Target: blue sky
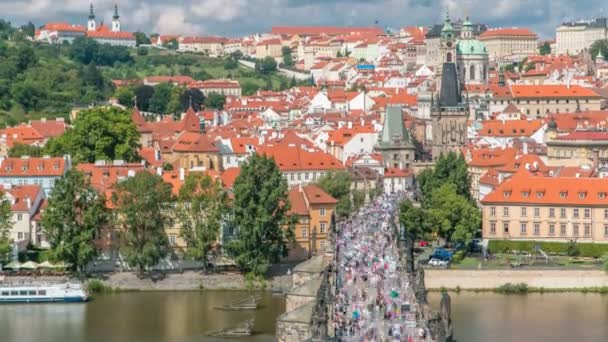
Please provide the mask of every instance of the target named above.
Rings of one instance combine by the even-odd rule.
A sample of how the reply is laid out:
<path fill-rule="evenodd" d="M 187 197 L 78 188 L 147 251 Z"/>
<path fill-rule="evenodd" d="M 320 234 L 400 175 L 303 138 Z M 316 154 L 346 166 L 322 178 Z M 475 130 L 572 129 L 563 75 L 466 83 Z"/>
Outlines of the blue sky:
<path fill-rule="evenodd" d="M 473 21 L 485 23 L 493 27 L 525 26 L 533 29 L 543 38 L 554 37 L 556 25 L 565 20 L 575 20 L 597 16 L 608 11 L 608 2 L 600 0 L 172 0 L 94 0 L 98 20 L 110 21 L 114 2 L 118 3 L 124 30 L 142 30 L 146 32 L 223 35 L 230 36 L 239 36 L 259 32 L 266 32 L 274 25 L 373 25 L 377 19 L 380 26 L 397 28 L 407 25 L 429 25 L 440 20 L 447 7 L 454 18 L 462 17 L 468 14 Z M 88 14 L 89 0 L 0 0 L 0 17 L 19 24 L 32 20 L 37 26 L 50 21 L 66 21 L 74 23 L 85 23 Z"/>

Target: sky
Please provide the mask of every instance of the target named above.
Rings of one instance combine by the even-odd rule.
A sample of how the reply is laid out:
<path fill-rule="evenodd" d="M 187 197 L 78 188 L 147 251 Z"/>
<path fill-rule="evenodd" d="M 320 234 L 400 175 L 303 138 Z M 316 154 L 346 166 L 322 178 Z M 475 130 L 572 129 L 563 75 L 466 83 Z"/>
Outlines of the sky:
<path fill-rule="evenodd" d="M 307 25 L 372 26 L 377 21 L 380 27 L 426 26 L 440 22 L 447 8 L 454 19 L 469 15 L 473 22 L 485 23 L 491 27 L 529 27 L 543 38 L 552 38 L 559 23 L 565 20 L 578 20 L 604 15 L 604 8 L 608 11 L 608 3 L 604 0 L 93 0 L 98 21 L 111 22 L 114 3 L 118 4 L 123 30 L 132 31 L 143 31 L 148 33 L 216 35 L 233 37 L 266 32 L 274 25 Z M 50 22 L 62 21 L 78 24 L 86 24 L 90 0 L 0 0 L 0 17 L 18 25 L 31 21 L 37 26 Z"/>

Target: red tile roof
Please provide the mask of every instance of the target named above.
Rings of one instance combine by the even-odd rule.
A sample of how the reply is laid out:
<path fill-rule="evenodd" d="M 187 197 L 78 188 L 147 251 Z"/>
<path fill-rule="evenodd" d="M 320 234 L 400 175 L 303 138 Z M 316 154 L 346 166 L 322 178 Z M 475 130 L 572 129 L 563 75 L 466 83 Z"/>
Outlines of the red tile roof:
<path fill-rule="evenodd" d="M 481 136 L 504 137 L 529 137 L 542 128 L 545 123 L 544 120 L 539 119 L 537 120 L 531 120 L 524 119 L 520 120 L 491 120 L 481 121 L 482 129 L 477 132 Z"/>
<path fill-rule="evenodd" d="M 413 172 L 409 169 L 390 168 L 386 168 L 388 169 L 385 169 L 384 178 L 400 178 L 409 177 L 413 176 Z"/>
<path fill-rule="evenodd" d="M 569 141 L 578 140 L 604 140 L 608 141 L 608 132 L 600 131 L 574 131 L 574 132 L 561 136 L 557 136 L 555 140 L 571 140 Z"/>
<path fill-rule="evenodd" d="M 364 33 L 378 35 L 384 34 L 382 29 L 375 27 L 333 27 L 311 26 L 274 26 L 271 30 L 271 34 L 287 35 L 312 36 L 316 36 L 325 34 L 330 36 L 345 35 L 356 33 Z"/>
<path fill-rule="evenodd" d="M 498 148 L 494 149 L 484 148 L 480 148 L 478 149 L 471 149 L 463 152 L 467 158 L 471 158 L 467 162 L 468 166 L 478 167 L 482 167 L 486 168 L 491 167 L 496 167 L 505 165 L 511 161 L 514 160 L 517 154 L 517 149 L 513 148 L 508 148 L 502 149 Z"/>
<path fill-rule="evenodd" d="M 225 169 L 223 173 L 222 171 L 221 177 L 222 183 L 225 188 L 230 189 L 232 188 L 237 177 L 239 176 L 240 172 L 240 168 L 236 167 L 232 168 Z"/>
<path fill-rule="evenodd" d="M 62 120 L 48 120 L 44 118 L 40 120 L 31 120 L 30 125 L 40 133 L 43 137 L 47 138 L 56 137 L 61 135 L 65 132 L 67 128 L 67 124 Z"/>
<path fill-rule="evenodd" d="M 219 152 L 219 148 L 206 136 L 202 134 L 198 133 L 190 132 L 184 132 L 179 136 L 174 144 L 173 143 L 172 150 L 175 152 L 209 152 L 214 153 Z"/>
<path fill-rule="evenodd" d="M 499 37 L 515 37 L 536 39 L 539 37 L 535 33 L 530 30 L 526 28 L 493 28 L 495 29 L 490 29 L 486 31 L 479 36 L 479 39 L 482 40 Z"/>
<path fill-rule="evenodd" d="M 48 158 L 31 158 L 4 158 L 0 164 L 0 177 L 23 177 L 25 176 L 30 177 L 39 176 L 43 177 L 47 176 L 49 177 L 53 176 L 58 177 L 62 175 L 66 170 L 65 159 L 60 157 Z"/>
<path fill-rule="evenodd" d="M 600 97 L 596 92 L 591 89 L 582 87 L 577 85 L 573 85 L 569 87 L 565 85 L 511 85 L 511 92 L 514 98 L 563 98 L 572 97 L 595 98 L 599 99 Z"/>
<path fill-rule="evenodd" d="M 68 23 L 62 22 L 58 22 L 56 23 L 48 23 L 43 26 L 42 30 L 55 31 L 59 31 L 59 32 L 63 31 L 68 32 L 79 32 L 83 33 L 86 32 L 86 27 L 82 25 L 73 25 Z"/>
<path fill-rule="evenodd" d="M 259 148 L 257 152 L 261 155 L 265 155 L 274 158 L 276 163 L 281 171 L 308 171 L 343 170 L 344 166 L 341 162 L 331 155 L 316 149 L 304 149 L 299 146 L 289 145 L 264 145 Z"/>
<path fill-rule="evenodd" d="M 11 204 L 11 211 L 29 211 L 33 208 L 30 207 L 37 203 L 34 203 L 36 198 L 41 195 L 41 190 L 40 186 L 36 185 L 28 185 L 10 186 L 10 189 L 5 188 L 3 185 L 0 185 L 0 192 L 5 192 L 9 194 L 15 200 Z M 29 208 L 28 205 L 28 199 L 29 201 Z"/>

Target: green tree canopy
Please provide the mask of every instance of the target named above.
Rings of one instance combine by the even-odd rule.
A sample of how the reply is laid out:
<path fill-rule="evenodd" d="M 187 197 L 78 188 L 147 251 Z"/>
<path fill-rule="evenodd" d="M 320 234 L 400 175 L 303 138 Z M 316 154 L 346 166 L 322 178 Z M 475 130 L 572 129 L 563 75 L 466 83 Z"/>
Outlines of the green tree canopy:
<path fill-rule="evenodd" d="M 187 244 L 187 254 L 194 259 L 199 260 L 206 261 L 208 253 L 219 238 L 224 215 L 227 211 L 228 203 L 227 195 L 224 190 L 219 180 L 213 180 L 210 176 L 199 173 L 192 173 L 186 177 L 184 185 L 181 187 L 176 208 L 179 221 L 182 227 L 181 234 Z"/>
<path fill-rule="evenodd" d="M 144 32 L 136 31 L 134 34 L 136 41 L 136 46 L 139 46 L 143 44 L 145 45 L 151 43 L 150 39 L 148 38 Z"/>
<path fill-rule="evenodd" d="M 272 57 L 268 56 L 263 59 L 257 60 L 256 59 L 255 66 L 255 70 L 260 73 L 263 74 L 269 74 L 276 71 L 277 69 L 277 65 L 276 60 Z"/>
<path fill-rule="evenodd" d="M 326 173 L 323 177 L 319 178 L 317 182 L 318 186 L 333 197 L 339 201 L 336 207 L 336 215 L 339 217 L 345 217 L 349 215 L 352 210 L 352 205 L 350 197 L 350 192 L 352 181 L 351 175 L 346 171 L 331 171 Z"/>
<path fill-rule="evenodd" d="M 105 199 L 103 195 L 98 193 L 82 173 L 75 170 L 70 170 L 56 182 L 55 186 L 48 200 L 48 206 L 42 214 L 42 226 L 51 247 L 51 254 L 53 258 L 67 263 L 72 271 L 82 272 L 88 263 L 97 255 L 98 251 L 94 244 L 97 233 L 109 223 L 110 217 L 105 205 Z"/>
<path fill-rule="evenodd" d="M 138 268 L 141 273 L 147 267 L 155 265 L 169 253 L 169 242 L 165 230 L 167 219 L 167 211 L 171 201 L 171 185 L 164 182 L 161 177 L 147 172 L 139 172 L 134 176 L 116 184 L 112 200 L 117 210 L 118 226 L 121 230 L 120 251 L 129 265 Z"/>
<path fill-rule="evenodd" d="M 13 224 L 11 220 L 12 215 L 11 208 L 11 203 L 6 198 L 4 193 L 0 192 L 0 259 L 0 263 L 3 264 L 10 262 L 12 249 L 12 246 L 10 238 L 10 230 Z"/>
<path fill-rule="evenodd" d="M 43 149 L 37 146 L 19 143 L 15 143 L 12 148 L 9 149 L 8 154 L 9 157 L 20 157 L 24 156 L 37 157 L 43 157 L 43 152 L 42 154 Z"/>
<path fill-rule="evenodd" d="M 91 163 L 97 160 L 123 160 L 131 162 L 140 160 L 137 152 L 140 146 L 139 141 L 140 137 L 135 125 L 130 117 L 130 112 L 113 107 L 99 107 L 80 112 L 73 123 L 73 127 L 61 136 L 51 139 L 44 150 L 52 155 L 59 155 L 69 154 L 75 163 Z"/>
<path fill-rule="evenodd" d="M 550 55 L 551 53 L 551 46 L 549 42 L 544 42 L 539 49 L 539 54 L 542 55 Z"/>
<path fill-rule="evenodd" d="M 163 114 L 167 113 L 167 107 L 171 99 L 172 93 L 174 87 L 172 83 L 161 83 L 155 86 L 153 94 L 150 100 L 149 107 L 149 111 L 154 113 Z"/>
<path fill-rule="evenodd" d="M 465 197 L 458 194 L 456 185 L 450 183 L 446 183 L 431 192 L 426 210 L 426 225 L 439 235 L 448 241 L 457 242 L 470 242 L 481 227 L 481 214 L 477 207 L 469 200 Z"/>
<path fill-rule="evenodd" d="M 229 242 L 227 246 L 229 252 L 235 256 L 237 263 L 242 270 L 258 275 L 263 275 L 271 262 L 278 262 L 279 258 L 287 256 L 289 243 L 294 239 L 292 220 L 287 214 L 290 208 L 288 193 L 287 181 L 283 178 L 274 160 L 254 153 L 242 167 L 239 175 L 234 184 L 234 194 L 232 224 L 236 229 L 235 239 Z"/>
<path fill-rule="evenodd" d="M 285 66 L 292 67 L 295 63 L 292 56 L 292 50 L 290 47 L 286 46 L 284 46 L 283 48 L 282 46 L 282 51 L 283 63 Z"/>
<path fill-rule="evenodd" d="M 596 41 L 592 44 L 590 49 L 591 53 L 593 59 L 595 59 L 601 50 L 602 51 L 602 55 L 606 58 L 608 58 L 608 40 L 599 40 L 597 41 Z"/>
<path fill-rule="evenodd" d="M 219 109 L 219 110 L 223 109 L 224 106 L 226 102 L 226 96 L 215 92 L 210 92 L 207 96 L 204 101 L 205 107 L 210 108 Z"/>
<path fill-rule="evenodd" d="M 466 162 L 460 153 L 451 152 L 446 155 L 440 155 L 434 169 L 428 169 L 423 171 L 417 178 L 420 190 L 424 199 L 429 198 L 431 192 L 446 183 L 451 183 L 455 185 L 457 193 L 468 200 L 473 200 L 470 193 L 471 181 Z"/>

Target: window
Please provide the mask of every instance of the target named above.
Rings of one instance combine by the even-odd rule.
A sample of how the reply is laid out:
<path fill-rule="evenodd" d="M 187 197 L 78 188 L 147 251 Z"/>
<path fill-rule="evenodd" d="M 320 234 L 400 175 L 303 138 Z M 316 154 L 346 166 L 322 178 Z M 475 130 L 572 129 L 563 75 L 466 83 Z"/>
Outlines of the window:
<path fill-rule="evenodd" d="M 534 235 L 540 235 L 540 223 L 534 223 Z"/>
<path fill-rule="evenodd" d="M 292 172 L 290 175 L 290 180 L 293 181 L 295 180 L 295 176 Z"/>
<path fill-rule="evenodd" d="M 560 192 L 560 198 L 566 198 L 566 192 Z"/>
<path fill-rule="evenodd" d="M 574 208 L 573 211 L 573 218 L 579 218 L 579 210 L 578 208 Z"/>
<path fill-rule="evenodd" d="M 573 236 L 578 236 L 579 234 L 579 225 L 577 224 L 573 224 Z"/>
<path fill-rule="evenodd" d="M 566 224 L 560 224 L 560 234 L 561 236 L 565 236 L 566 234 Z"/>
<path fill-rule="evenodd" d="M 555 235 L 555 224 L 549 224 L 549 235 L 551 236 Z"/>
<path fill-rule="evenodd" d="M 503 207 L 503 215 L 504 217 L 508 217 L 509 215 L 509 207 Z"/>
<path fill-rule="evenodd" d="M 320 211 L 320 216 L 325 216 L 326 214 L 326 210 L 325 208 L 321 208 Z"/>
<path fill-rule="evenodd" d="M 604 209 L 604 217 L 605 219 L 608 218 L 608 209 Z"/>
<path fill-rule="evenodd" d="M 535 209 L 534 207 L 534 217 L 538 218 L 539 216 L 540 218 L 540 208 L 536 207 Z"/>
<path fill-rule="evenodd" d="M 491 235 L 495 235 L 496 233 L 496 224 L 495 222 L 491 222 L 490 225 L 490 233 Z"/>
<path fill-rule="evenodd" d="M 8 296 L 9 295 L 9 291 L 2 291 L 1 295 L 4 296 Z"/>
<path fill-rule="evenodd" d="M 591 226 L 589 224 L 585 224 L 584 227 L 584 234 L 587 238 L 588 237 L 591 235 Z"/>
<path fill-rule="evenodd" d="M 309 178 L 309 174 L 307 171 L 305 174 L 305 180 L 308 180 Z"/>
<path fill-rule="evenodd" d="M 319 243 L 319 245 L 320 249 L 324 249 L 326 244 L 326 241 L 325 240 L 321 240 Z"/>
<path fill-rule="evenodd" d="M 326 223 L 320 223 L 320 233 L 324 234 L 325 232 L 326 234 Z"/>
<path fill-rule="evenodd" d="M 10 295 L 12 296 L 16 296 L 20 294 L 19 293 L 18 291 L 10 291 Z"/>
<path fill-rule="evenodd" d="M 591 218 L 591 210 L 589 208 L 585 208 L 584 211 L 584 218 Z"/>
<path fill-rule="evenodd" d="M 297 179 L 300 180 L 302 179 L 302 174 L 300 173 L 297 174 Z"/>
<path fill-rule="evenodd" d="M 19 293 L 20 296 L 27 296 L 27 291 L 25 290 L 20 290 Z"/>
<path fill-rule="evenodd" d="M 566 218 L 567 214 L 566 216 L 566 208 L 560 208 L 560 218 Z"/>
<path fill-rule="evenodd" d="M 17 216 L 17 220 L 20 221 L 21 221 L 23 217 L 22 218 L 22 214 L 18 214 Z"/>
<path fill-rule="evenodd" d="M 303 238 L 307 238 L 307 228 L 302 228 L 301 231 L 301 237 Z"/>
<path fill-rule="evenodd" d="M 527 208 L 525 207 L 521 207 L 521 215 L 522 217 L 526 217 L 527 215 Z"/>
<path fill-rule="evenodd" d="M 521 223 L 521 229 L 520 231 L 522 235 L 525 235 L 527 232 L 527 223 Z"/>
<path fill-rule="evenodd" d="M 176 238 L 175 234 L 169 234 L 169 241 L 171 246 L 174 246 L 176 243 Z"/>
<path fill-rule="evenodd" d="M 586 192 L 579 192 L 579 197 L 580 199 L 584 199 L 586 196 Z"/>
<path fill-rule="evenodd" d="M 549 217 L 553 218 L 554 216 L 555 218 L 555 208 L 549 208 Z"/>
<path fill-rule="evenodd" d="M 18 234 L 18 240 L 23 240 L 23 232 L 18 232 L 17 236 Z"/>
<path fill-rule="evenodd" d="M 607 237 L 608 237 L 608 225 L 604 225 L 604 236 Z"/>
<path fill-rule="evenodd" d="M 490 207 L 490 215 L 491 217 L 495 217 L 496 215 L 496 207 Z"/>
<path fill-rule="evenodd" d="M 507 234 L 509 233 L 509 222 L 503 222 L 503 232 Z"/>
<path fill-rule="evenodd" d="M 33 296 L 37 295 L 36 294 L 36 290 L 28 290 L 28 295 Z"/>

